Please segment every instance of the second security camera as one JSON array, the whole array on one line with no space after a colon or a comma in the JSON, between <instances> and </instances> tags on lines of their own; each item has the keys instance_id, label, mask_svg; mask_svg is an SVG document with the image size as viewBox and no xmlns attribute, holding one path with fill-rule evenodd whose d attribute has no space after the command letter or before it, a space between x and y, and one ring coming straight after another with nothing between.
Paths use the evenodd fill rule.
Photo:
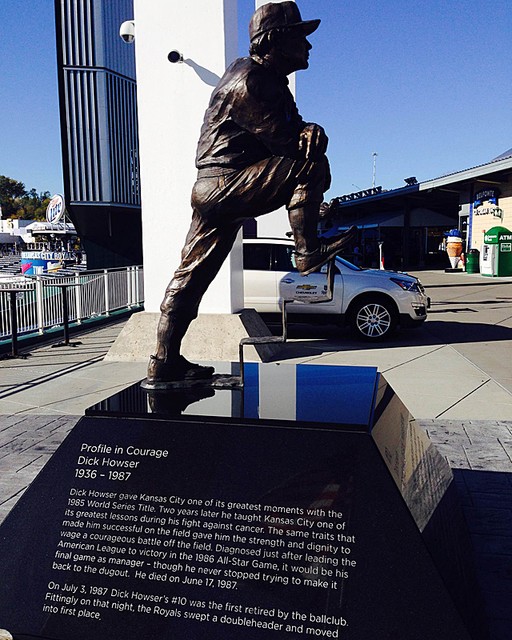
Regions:
<instances>
[{"instance_id":1,"label":"second security camera","mask_svg":"<svg viewBox=\"0 0 512 640\"><path fill-rule=\"evenodd\" d=\"M135 36L135 23L132 19L121 24L119 34L123 41L129 44L134 42Z\"/></svg>"},{"instance_id":2,"label":"second security camera","mask_svg":"<svg viewBox=\"0 0 512 640\"><path fill-rule=\"evenodd\" d=\"M168 55L168 58L169 62L174 63L183 62L183 54L176 50L172 50Z\"/></svg>"}]
</instances>

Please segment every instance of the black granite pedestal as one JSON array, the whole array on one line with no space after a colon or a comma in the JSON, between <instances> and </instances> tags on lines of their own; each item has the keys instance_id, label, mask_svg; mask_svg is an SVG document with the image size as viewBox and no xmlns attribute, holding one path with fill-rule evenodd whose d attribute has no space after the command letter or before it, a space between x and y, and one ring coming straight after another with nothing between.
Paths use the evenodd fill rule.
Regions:
<instances>
[{"instance_id":1,"label":"black granite pedestal","mask_svg":"<svg viewBox=\"0 0 512 640\"><path fill-rule=\"evenodd\" d=\"M17 639L35 637L57 640L152 638L221 640L324 637L351 640L484 638L465 539L449 468L433 449L398 398L374 368L268 364L246 364L244 389L203 388L148 394L137 384L89 409L0 527L0 625ZM225 374L237 375L236 365L224 364Z\"/></svg>"}]
</instances>

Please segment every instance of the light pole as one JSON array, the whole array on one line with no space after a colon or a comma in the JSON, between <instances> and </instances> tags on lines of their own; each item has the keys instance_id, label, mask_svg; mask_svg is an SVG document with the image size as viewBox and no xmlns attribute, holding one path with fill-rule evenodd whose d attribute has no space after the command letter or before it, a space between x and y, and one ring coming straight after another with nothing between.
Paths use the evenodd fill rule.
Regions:
<instances>
[{"instance_id":1,"label":"light pole","mask_svg":"<svg viewBox=\"0 0 512 640\"><path fill-rule=\"evenodd\" d=\"M372 154L373 160L373 164L372 183L372 188L375 188L376 182L376 164L377 152L373 152Z\"/></svg>"}]
</instances>

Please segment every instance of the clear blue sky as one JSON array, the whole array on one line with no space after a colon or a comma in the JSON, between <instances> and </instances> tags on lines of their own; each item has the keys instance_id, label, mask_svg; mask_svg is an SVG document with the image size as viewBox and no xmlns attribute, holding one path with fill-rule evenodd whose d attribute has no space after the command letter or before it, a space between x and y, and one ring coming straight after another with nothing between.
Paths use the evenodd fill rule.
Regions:
<instances>
[{"instance_id":1,"label":"clear blue sky","mask_svg":"<svg viewBox=\"0 0 512 640\"><path fill-rule=\"evenodd\" d=\"M333 182L326 199L372 185L373 152L377 152L376 184L388 189L404 186L403 179L415 175L420 181L487 162L512 146L512 14L509 0L346 0L304 0L298 3L304 18L322 18L321 26L310 38L313 47L308 70L297 73L297 102L304 119L322 124L328 133ZM0 0L0 172L38 191L60 192L62 187L53 0ZM240 54L247 53L247 24L253 9L251 0L239 0Z\"/></svg>"}]
</instances>

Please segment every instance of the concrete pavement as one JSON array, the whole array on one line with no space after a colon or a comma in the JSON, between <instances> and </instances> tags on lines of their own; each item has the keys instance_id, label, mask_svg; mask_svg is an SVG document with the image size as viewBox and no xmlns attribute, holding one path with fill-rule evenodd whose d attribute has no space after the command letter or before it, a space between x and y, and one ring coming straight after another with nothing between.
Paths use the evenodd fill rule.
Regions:
<instances>
[{"instance_id":1,"label":"concrete pavement","mask_svg":"<svg viewBox=\"0 0 512 640\"><path fill-rule=\"evenodd\" d=\"M371 345L355 341L347 332L332 325L321 327L303 324L290 326L290 341L284 346L278 357L282 362L377 366L415 417L433 419L483 419L512 420L512 278L485 278L479 275L425 271L418 273L433 301L427 322L420 329L399 331L391 341ZM47 414L81 414L89 406L145 375L145 362L102 362L104 357L123 325L119 323L88 331L71 341L81 340L82 345L53 349L49 346L33 348L27 360L0 360L0 416L26 413Z\"/></svg>"},{"instance_id":2,"label":"concrete pavement","mask_svg":"<svg viewBox=\"0 0 512 640\"><path fill-rule=\"evenodd\" d=\"M421 329L398 332L392 341L374 345L362 344L335 326L315 327L304 324L291 325L287 342L279 355L279 361L290 363L376 366L451 464L461 493L471 535L493 640L510 640L512 624L510 608L512 564L512 278L487 278L474 274L423 271L418 274L432 299L429 319ZM82 343L76 346L53 348L49 345L33 348L26 359L0 360L0 521L5 517L28 485L86 408L145 376L146 362L104 362L104 357L124 324L120 322L87 331L71 339Z\"/></svg>"},{"instance_id":3,"label":"concrete pavement","mask_svg":"<svg viewBox=\"0 0 512 640\"><path fill-rule=\"evenodd\" d=\"M319 329L306 326L295 327L289 332L295 340L284 349L281 355L288 362L300 362L376 366L416 418L477 419L495 419L512 420L512 360L508 354L512 354L512 278L489 279L478 275L425 271L417 274L425 285L432 302L428 320L420 329L398 332L392 341L371 345L360 344L335 329L320 329L325 340L318 342Z\"/></svg>"}]
</instances>

